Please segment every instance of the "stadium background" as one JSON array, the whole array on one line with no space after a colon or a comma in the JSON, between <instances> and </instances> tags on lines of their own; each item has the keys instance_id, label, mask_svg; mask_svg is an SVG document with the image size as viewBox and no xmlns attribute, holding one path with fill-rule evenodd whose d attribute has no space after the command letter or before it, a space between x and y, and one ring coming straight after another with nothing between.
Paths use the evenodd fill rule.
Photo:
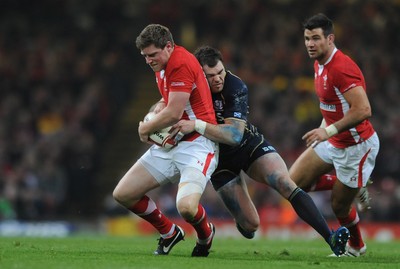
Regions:
<instances>
[{"instance_id":1,"label":"stadium background","mask_svg":"<svg viewBox=\"0 0 400 269\"><path fill-rule=\"evenodd\" d=\"M312 62L308 59L302 37L301 22L313 13L324 12L334 20L336 29L336 44L356 61L364 72L373 113L372 121L381 138L381 147L373 177L374 183L369 188L373 199L371 211L360 214L362 221L375 227L394 224L400 220L400 136L398 130L400 123L400 54L396 53L400 45L400 1L345 0L339 1L252 0L248 1L231 0L205 1L149 0L83 1L65 0L21 1L3 0L0 4L0 233L6 235L10 228L15 233L24 233L26 227L37 227L38 222L47 233L55 224L66 223L68 232L82 229L123 234L134 234L136 229L143 230L137 220L116 204L111 197L112 190L122 175L147 147L138 140L137 126L151 104L159 98L152 72L146 65L134 43L136 36L148 23L162 23L170 28L177 44L183 45L192 51L199 45L208 44L221 49L227 67L242 78L248 84L250 91L250 118L261 130L281 154L289 166L304 149L301 135L321 122L317 102L313 92ZM300 222L291 209L273 190L249 181L249 189L264 224L292 225ZM231 220L212 189L208 188L202 200L210 217L223 225ZM174 204L175 185L152 192L152 196L167 215L177 216ZM329 203L329 191L311 194L326 217L334 222Z\"/></svg>"}]
</instances>

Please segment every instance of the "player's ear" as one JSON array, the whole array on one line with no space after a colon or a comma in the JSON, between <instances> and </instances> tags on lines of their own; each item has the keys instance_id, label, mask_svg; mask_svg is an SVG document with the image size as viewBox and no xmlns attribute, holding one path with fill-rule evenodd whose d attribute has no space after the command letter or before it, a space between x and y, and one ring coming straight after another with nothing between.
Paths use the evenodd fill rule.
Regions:
<instances>
[{"instance_id":1,"label":"player's ear","mask_svg":"<svg viewBox=\"0 0 400 269\"><path fill-rule=\"evenodd\" d=\"M164 48L168 50L171 50L173 48L173 44L169 41L167 41L167 43Z\"/></svg>"},{"instance_id":2,"label":"player's ear","mask_svg":"<svg viewBox=\"0 0 400 269\"><path fill-rule=\"evenodd\" d=\"M329 45L332 45L334 43L335 39L335 38L334 34L329 34L327 38L328 38Z\"/></svg>"}]
</instances>

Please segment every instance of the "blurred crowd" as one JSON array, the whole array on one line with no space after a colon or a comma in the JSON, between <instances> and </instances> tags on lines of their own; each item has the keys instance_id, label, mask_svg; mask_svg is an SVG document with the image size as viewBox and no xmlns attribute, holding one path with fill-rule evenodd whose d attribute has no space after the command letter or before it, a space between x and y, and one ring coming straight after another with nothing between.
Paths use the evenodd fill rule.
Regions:
<instances>
[{"instance_id":1,"label":"blurred crowd","mask_svg":"<svg viewBox=\"0 0 400 269\"><path fill-rule=\"evenodd\" d=\"M226 66L246 82L250 90L250 119L277 149L289 166L305 147L301 137L306 131L319 125L321 120L318 103L313 90L313 65L305 50L301 26L302 21L314 13L323 12L334 20L337 46L351 56L363 70L373 111L372 122L380 137L381 148L373 175L373 183L369 188L372 198L373 210L363 215L363 219L379 221L400 221L400 136L396 129L400 124L400 76L400 54L394 52L400 45L400 1L347 0L337 1L254 0L182 1L173 0L105 1L46 0L41 2L4 0L0 5L0 219L12 218L33 220L65 217L71 214L90 214L92 205L101 204L104 197L98 197L94 188L97 174L102 169L98 159L122 109L135 94L135 85L143 72L150 72L134 45L134 39L147 23L160 23L169 27L178 43L193 51L198 45L209 44L222 50ZM249 190L262 217L274 218L279 210L283 211L286 205L275 192L249 180ZM174 185L153 193L167 213L174 214ZM214 192L210 189L203 198L211 216L222 216L226 214ZM328 191L313 195L327 217L331 217Z\"/></svg>"}]
</instances>

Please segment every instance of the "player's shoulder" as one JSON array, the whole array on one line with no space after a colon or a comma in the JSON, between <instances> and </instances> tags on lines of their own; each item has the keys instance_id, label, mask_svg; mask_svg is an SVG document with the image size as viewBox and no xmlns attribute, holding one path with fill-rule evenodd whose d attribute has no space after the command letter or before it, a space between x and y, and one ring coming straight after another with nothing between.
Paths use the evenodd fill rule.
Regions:
<instances>
[{"instance_id":1,"label":"player's shoulder","mask_svg":"<svg viewBox=\"0 0 400 269\"><path fill-rule=\"evenodd\" d=\"M338 50L334 57L332 61L332 65L330 69L331 74L334 73L339 74L344 72L345 73L354 73L356 74L361 72L360 68L359 67L355 61L348 55L339 50Z\"/></svg>"},{"instance_id":2,"label":"player's shoulder","mask_svg":"<svg viewBox=\"0 0 400 269\"><path fill-rule=\"evenodd\" d=\"M194 55L184 48L184 47L176 45L173 52L168 62L168 63L167 67L169 67L173 69L179 67L183 65L187 65L191 66L195 65L197 67L201 70L201 67Z\"/></svg>"},{"instance_id":3,"label":"player's shoulder","mask_svg":"<svg viewBox=\"0 0 400 269\"><path fill-rule=\"evenodd\" d=\"M351 58L351 57L340 50L338 50L335 54L332 61L334 65L356 65L355 61Z\"/></svg>"},{"instance_id":4,"label":"player's shoulder","mask_svg":"<svg viewBox=\"0 0 400 269\"><path fill-rule=\"evenodd\" d=\"M237 76L230 71L228 71L226 72L225 83L225 89L228 91L232 91L239 92L237 91L243 92L247 92L247 86L240 77Z\"/></svg>"}]
</instances>

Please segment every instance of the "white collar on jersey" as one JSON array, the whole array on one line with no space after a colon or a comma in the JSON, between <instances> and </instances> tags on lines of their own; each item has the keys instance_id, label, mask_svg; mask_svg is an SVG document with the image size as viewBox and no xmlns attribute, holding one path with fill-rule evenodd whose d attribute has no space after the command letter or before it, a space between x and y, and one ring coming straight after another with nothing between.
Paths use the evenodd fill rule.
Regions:
<instances>
[{"instance_id":1,"label":"white collar on jersey","mask_svg":"<svg viewBox=\"0 0 400 269\"><path fill-rule=\"evenodd\" d=\"M319 64L320 68L324 67L323 66L328 64L332 59L335 54L335 53L339 50L335 47L333 51L332 52L332 53L326 62L322 65Z\"/></svg>"}]
</instances>

